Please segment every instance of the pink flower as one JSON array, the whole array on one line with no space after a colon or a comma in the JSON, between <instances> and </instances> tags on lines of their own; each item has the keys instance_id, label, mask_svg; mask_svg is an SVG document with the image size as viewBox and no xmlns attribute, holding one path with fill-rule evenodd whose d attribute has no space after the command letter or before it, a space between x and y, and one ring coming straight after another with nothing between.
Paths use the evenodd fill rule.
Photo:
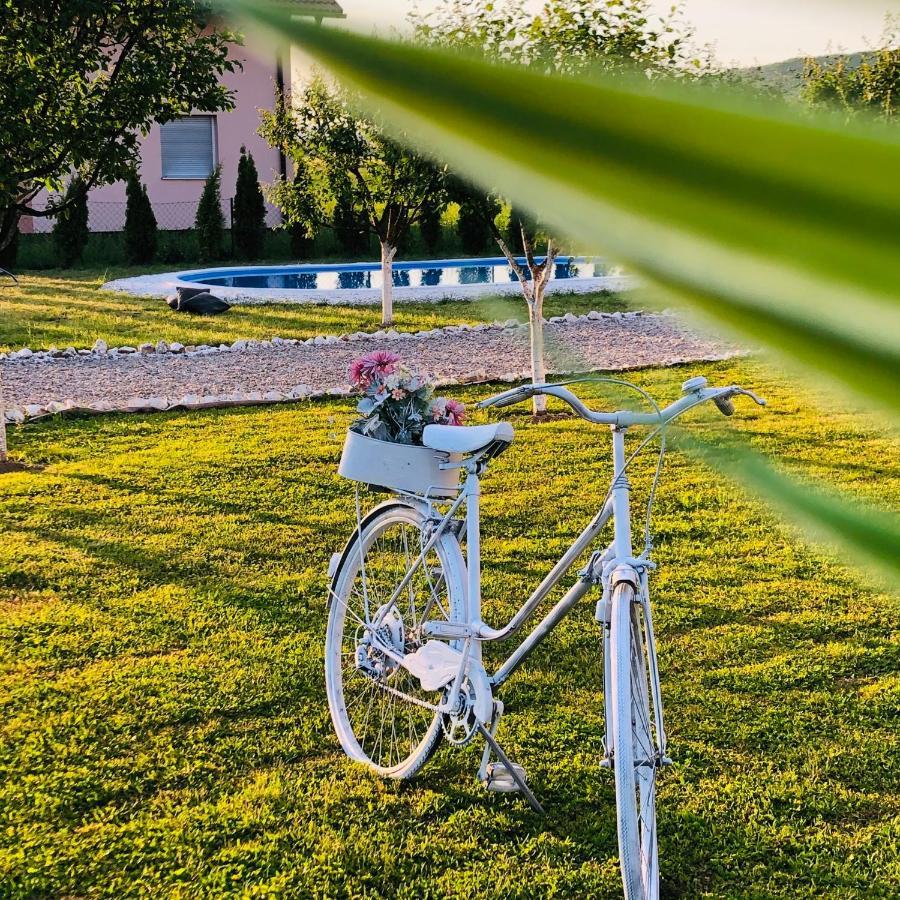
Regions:
<instances>
[{"instance_id":1,"label":"pink flower","mask_svg":"<svg viewBox=\"0 0 900 900\"><path fill-rule=\"evenodd\" d=\"M350 366L349 376L351 383L357 387L364 390L378 377L388 375L394 372L401 357L388 351L375 351L355 361Z\"/></svg>"},{"instance_id":2,"label":"pink flower","mask_svg":"<svg viewBox=\"0 0 900 900\"><path fill-rule=\"evenodd\" d=\"M465 418L465 407L461 402L453 399L446 400L446 410L447 424L454 425L461 425Z\"/></svg>"},{"instance_id":3,"label":"pink flower","mask_svg":"<svg viewBox=\"0 0 900 900\"><path fill-rule=\"evenodd\" d=\"M446 400L443 398L436 398L432 403L430 409L430 413L433 419L436 423L440 423L444 419L446 412Z\"/></svg>"},{"instance_id":4,"label":"pink flower","mask_svg":"<svg viewBox=\"0 0 900 900\"><path fill-rule=\"evenodd\" d=\"M392 398L397 401L403 400L406 396L406 391L400 388L392 390L391 394Z\"/></svg>"},{"instance_id":5,"label":"pink flower","mask_svg":"<svg viewBox=\"0 0 900 900\"><path fill-rule=\"evenodd\" d=\"M438 423L452 425L461 425L465 417L465 408L463 404L456 400L445 398L436 398L431 405L430 412L434 421Z\"/></svg>"}]
</instances>

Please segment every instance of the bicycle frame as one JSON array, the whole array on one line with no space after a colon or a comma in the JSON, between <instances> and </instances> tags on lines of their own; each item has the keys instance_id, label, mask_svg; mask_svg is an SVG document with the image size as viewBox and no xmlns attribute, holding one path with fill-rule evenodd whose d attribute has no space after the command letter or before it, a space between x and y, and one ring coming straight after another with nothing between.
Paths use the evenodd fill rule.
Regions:
<instances>
[{"instance_id":1,"label":"bicycle frame","mask_svg":"<svg viewBox=\"0 0 900 900\"><path fill-rule=\"evenodd\" d=\"M491 689L502 685L559 623L593 587L602 586L603 596L597 607L597 618L603 628L604 654L604 702L609 704L609 597L615 584L622 580L630 582L643 612L643 638L646 644L651 690L651 701L656 727L656 753L663 758L666 748L660 686L647 581L648 570L653 566L648 558L633 556L630 511L630 485L626 472L625 439L628 427L613 425L612 429L613 477L609 494L603 506L508 623L502 629L494 629L483 622L481 610L480 479L485 464L475 458L464 463L467 474L462 490L430 534L421 553L395 591L396 596L442 534L449 528L454 514L464 505L466 512L466 621L463 625L434 621L424 623L423 632L426 636L464 639L463 653L459 670L443 706L452 707L464 672L470 659L483 671L482 646L485 641L503 641L519 632L546 597L595 541L609 522L613 520L613 539L603 551L595 550L586 566L580 571L578 580L519 644L488 680ZM611 746L611 714L606 709L606 748Z\"/></svg>"},{"instance_id":2,"label":"bicycle frame","mask_svg":"<svg viewBox=\"0 0 900 900\"><path fill-rule=\"evenodd\" d=\"M519 632L547 596L567 574L575 563L595 541L612 518L614 522L614 539L603 554L595 554L577 582L534 628L490 678L491 685L497 686L505 682L564 617L602 579L598 565L616 561L630 567L635 563L640 569L642 562L632 557L630 518L630 486L625 473L625 429L614 428L612 432L614 469L613 484L609 497L603 507L585 528L510 621L502 629L493 629L482 621L480 523L480 466L471 466L462 489L462 501L466 508L467 619L476 640L471 652L474 658L481 662L481 646L484 641L503 641ZM436 531L443 531L450 525L446 518ZM635 582L636 589L641 588L639 575ZM441 625L434 623L436 631Z\"/></svg>"},{"instance_id":3,"label":"bicycle frame","mask_svg":"<svg viewBox=\"0 0 900 900\"><path fill-rule=\"evenodd\" d=\"M467 554L466 623L425 622L422 629L425 636L464 639L463 661L445 704L451 707L468 659L482 666L482 642L504 640L516 634L534 613L540 604L596 539L610 520L614 522L613 540L603 552L596 551L574 585L534 628L488 680L491 688L503 684L556 626L594 586L603 585L605 599L613 585L620 580L630 581L643 608L659 753L665 749L661 702L647 586L647 571L652 565L648 559L633 557L630 517L630 486L626 473L625 438L627 427L612 426L614 472L612 484L607 501L506 626L498 630L493 629L481 619L480 478L484 464L475 458L464 463L467 473L462 491L430 534L420 554L394 592L395 600L431 548L448 528L455 512L465 504ZM604 650L608 651L608 628L604 628Z\"/></svg>"}]
</instances>

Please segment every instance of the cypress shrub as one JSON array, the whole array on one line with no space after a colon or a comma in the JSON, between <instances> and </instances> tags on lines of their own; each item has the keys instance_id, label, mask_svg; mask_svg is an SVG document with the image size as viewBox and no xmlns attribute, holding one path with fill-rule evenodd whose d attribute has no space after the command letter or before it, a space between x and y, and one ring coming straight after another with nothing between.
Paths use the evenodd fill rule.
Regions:
<instances>
[{"instance_id":1,"label":"cypress shrub","mask_svg":"<svg viewBox=\"0 0 900 900\"><path fill-rule=\"evenodd\" d=\"M437 204L426 206L420 221L420 233L424 244L428 251L433 254L436 250L440 241L442 217L444 208Z\"/></svg>"},{"instance_id":2,"label":"cypress shrub","mask_svg":"<svg viewBox=\"0 0 900 900\"><path fill-rule=\"evenodd\" d=\"M195 222L198 245L198 255L201 261L221 259L224 255L224 239L225 225L221 201L221 166L217 166L207 179L199 202Z\"/></svg>"},{"instance_id":3,"label":"cypress shrub","mask_svg":"<svg viewBox=\"0 0 900 900\"><path fill-rule=\"evenodd\" d=\"M308 259L313 255L319 216L318 199L307 166L299 160L289 192L281 194L281 208L288 225L291 253L295 259Z\"/></svg>"},{"instance_id":4,"label":"cypress shrub","mask_svg":"<svg viewBox=\"0 0 900 900\"><path fill-rule=\"evenodd\" d=\"M485 218L485 211L483 207L483 202L467 198L460 201L459 214L456 227L463 250L467 254L475 255L483 253L491 240L492 235L488 224Z\"/></svg>"},{"instance_id":5,"label":"cypress shrub","mask_svg":"<svg viewBox=\"0 0 900 900\"><path fill-rule=\"evenodd\" d=\"M350 256L358 256L366 251L368 247L368 235L365 223L355 205L352 188L348 180L339 182L334 189L336 201L333 218L335 233L342 249Z\"/></svg>"},{"instance_id":6,"label":"cypress shrub","mask_svg":"<svg viewBox=\"0 0 900 900\"><path fill-rule=\"evenodd\" d=\"M259 183L257 169L252 156L241 146L233 210L233 236L237 255L246 259L258 259L262 253L265 234L265 203Z\"/></svg>"},{"instance_id":7,"label":"cypress shrub","mask_svg":"<svg viewBox=\"0 0 900 900\"><path fill-rule=\"evenodd\" d=\"M124 246L126 261L131 265L151 263L155 257L157 249L157 222L148 197L146 186L142 184L136 174L132 174L126 181L126 215L124 233Z\"/></svg>"},{"instance_id":8,"label":"cypress shrub","mask_svg":"<svg viewBox=\"0 0 900 900\"><path fill-rule=\"evenodd\" d=\"M289 226L290 246L292 256L298 259L307 259L311 257L314 249L315 239L308 224L295 222Z\"/></svg>"},{"instance_id":9,"label":"cypress shrub","mask_svg":"<svg viewBox=\"0 0 900 900\"><path fill-rule=\"evenodd\" d=\"M53 230L53 236L58 264L64 268L70 268L81 259L89 237L89 213L87 201L87 193L82 179L77 176L70 181L64 199L68 201L73 198L73 202L57 214Z\"/></svg>"}]
</instances>

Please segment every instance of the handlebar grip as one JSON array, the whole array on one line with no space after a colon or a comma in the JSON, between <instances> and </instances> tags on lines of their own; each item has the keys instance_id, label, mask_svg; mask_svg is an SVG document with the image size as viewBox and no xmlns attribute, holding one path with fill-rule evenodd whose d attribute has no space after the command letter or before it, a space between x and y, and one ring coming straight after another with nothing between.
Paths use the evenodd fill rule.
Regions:
<instances>
[{"instance_id":1,"label":"handlebar grip","mask_svg":"<svg viewBox=\"0 0 900 900\"><path fill-rule=\"evenodd\" d=\"M499 409L514 405L530 398L535 392L532 385L523 385L518 387L486 399L477 404L477 408L485 408L494 407Z\"/></svg>"},{"instance_id":2,"label":"handlebar grip","mask_svg":"<svg viewBox=\"0 0 900 900\"><path fill-rule=\"evenodd\" d=\"M731 397L723 395L713 398L714 403L721 413L726 416L730 416L734 414L735 410L735 406Z\"/></svg>"},{"instance_id":3,"label":"handlebar grip","mask_svg":"<svg viewBox=\"0 0 900 900\"><path fill-rule=\"evenodd\" d=\"M497 408L505 408L522 402L530 398L532 392L522 392L521 394L513 395L504 398L493 404Z\"/></svg>"}]
</instances>

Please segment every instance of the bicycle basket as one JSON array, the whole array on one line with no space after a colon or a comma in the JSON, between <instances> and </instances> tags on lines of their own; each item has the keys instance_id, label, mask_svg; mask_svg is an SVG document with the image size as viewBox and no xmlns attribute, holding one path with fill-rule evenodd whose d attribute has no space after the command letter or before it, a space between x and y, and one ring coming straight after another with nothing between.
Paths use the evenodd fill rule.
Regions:
<instances>
[{"instance_id":1,"label":"bicycle basket","mask_svg":"<svg viewBox=\"0 0 900 900\"><path fill-rule=\"evenodd\" d=\"M441 464L459 458L430 448L378 440L352 431L347 433L338 470L342 477L369 485L373 488L436 497L449 497L455 495L459 489L460 469L440 469Z\"/></svg>"}]
</instances>

